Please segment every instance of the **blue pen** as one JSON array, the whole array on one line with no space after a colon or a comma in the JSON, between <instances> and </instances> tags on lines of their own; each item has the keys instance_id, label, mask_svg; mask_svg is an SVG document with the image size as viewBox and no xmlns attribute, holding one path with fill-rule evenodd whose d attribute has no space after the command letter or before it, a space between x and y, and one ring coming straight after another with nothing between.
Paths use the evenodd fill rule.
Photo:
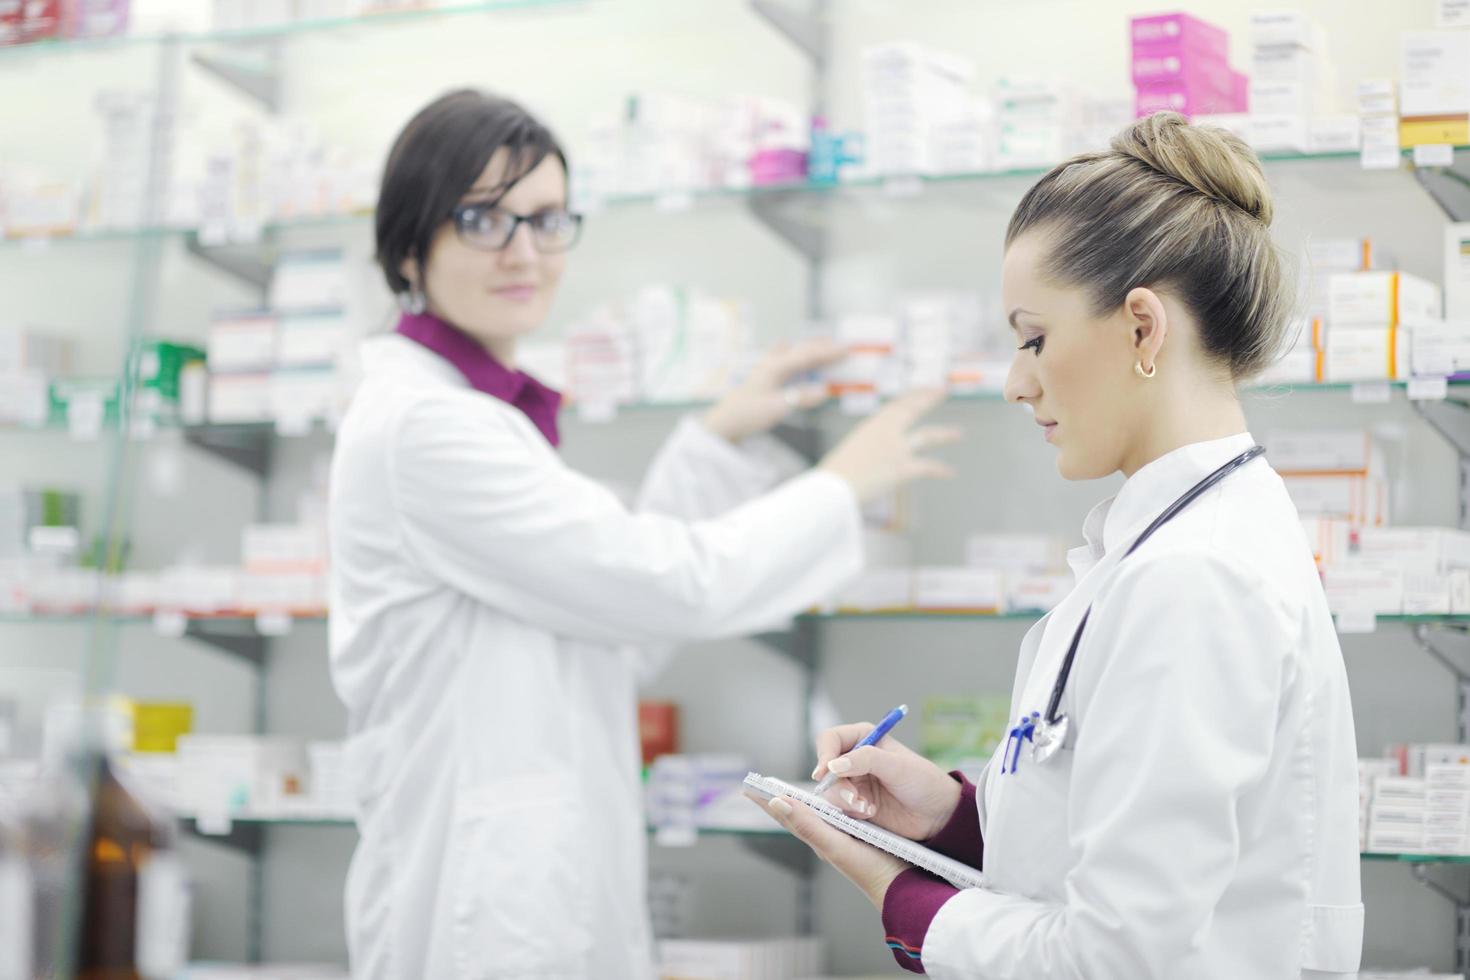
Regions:
<instances>
[{"instance_id":1,"label":"blue pen","mask_svg":"<svg viewBox=\"0 0 1470 980\"><path fill-rule=\"evenodd\" d=\"M908 712L908 706L904 704L899 706L888 713L873 730L858 743L851 751L862 747L874 745L890 732L895 725L905 717ZM830 772L819 782L813 791L813 795L820 796L828 790L834 784L838 776Z\"/></svg>"}]
</instances>

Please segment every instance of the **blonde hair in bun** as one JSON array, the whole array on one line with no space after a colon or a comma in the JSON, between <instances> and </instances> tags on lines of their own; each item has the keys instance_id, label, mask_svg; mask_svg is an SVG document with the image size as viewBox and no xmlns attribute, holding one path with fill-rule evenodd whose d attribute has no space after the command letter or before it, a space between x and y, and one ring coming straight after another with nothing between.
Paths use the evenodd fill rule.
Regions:
<instances>
[{"instance_id":1,"label":"blonde hair in bun","mask_svg":"<svg viewBox=\"0 0 1470 980\"><path fill-rule=\"evenodd\" d=\"M1027 192L1011 218L1006 243L1033 229L1050 233L1045 272L1056 281L1089 289L1099 316L1118 308L1130 290L1141 285L1170 292L1185 303L1199 325L1202 346L1240 381L1270 365L1285 344L1292 292L1269 229L1274 214L1271 193L1257 156L1240 138L1222 129L1191 125L1178 113L1158 113L1139 120L1115 136L1107 150L1079 155L1055 167Z\"/></svg>"}]
</instances>

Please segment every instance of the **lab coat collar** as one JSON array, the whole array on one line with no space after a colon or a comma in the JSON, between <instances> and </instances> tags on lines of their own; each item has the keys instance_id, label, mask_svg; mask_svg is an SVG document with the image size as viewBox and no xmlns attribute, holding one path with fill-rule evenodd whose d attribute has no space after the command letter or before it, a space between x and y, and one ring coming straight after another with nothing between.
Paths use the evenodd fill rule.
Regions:
<instances>
[{"instance_id":1,"label":"lab coat collar","mask_svg":"<svg viewBox=\"0 0 1470 980\"><path fill-rule=\"evenodd\" d=\"M519 409L537 428L553 447L559 444L557 416L562 400L560 393L540 382L527 373L506 367L478 342L459 329L430 313L414 314L404 313L398 322L397 333L439 356L461 374L471 387Z\"/></svg>"},{"instance_id":2,"label":"lab coat collar","mask_svg":"<svg viewBox=\"0 0 1470 980\"><path fill-rule=\"evenodd\" d=\"M363 372L369 376L393 376L461 388L469 388L469 381L447 361L420 345L396 333L389 333L369 337L361 343L360 353Z\"/></svg>"},{"instance_id":3,"label":"lab coat collar","mask_svg":"<svg viewBox=\"0 0 1470 980\"><path fill-rule=\"evenodd\" d=\"M404 313L397 324L397 332L439 355L460 371L472 387L508 403L514 404L526 388L530 376L504 366L480 344L464 332L430 313L412 314Z\"/></svg>"},{"instance_id":4,"label":"lab coat collar","mask_svg":"<svg viewBox=\"0 0 1470 980\"><path fill-rule=\"evenodd\" d=\"M1256 444L1249 431L1223 438L1186 445L1154 460L1136 471L1116 495L1093 508L1084 525L1084 535L1094 558L1099 558L1132 541L1148 524L1188 490L1215 470Z\"/></svg>"}]
</instances>

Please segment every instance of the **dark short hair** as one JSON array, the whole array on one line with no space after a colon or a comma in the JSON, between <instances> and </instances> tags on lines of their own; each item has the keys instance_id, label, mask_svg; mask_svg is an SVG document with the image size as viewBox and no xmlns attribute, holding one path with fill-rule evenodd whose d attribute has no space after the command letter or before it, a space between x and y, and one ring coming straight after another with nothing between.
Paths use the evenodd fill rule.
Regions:
<instances>
[{"instance_id":1,"label":"dark short hair","mask_svg":"<svg viewBox=\"0 0 1470 980\"><path fill-rule=\"evenodd\" d=\"M568 169L565 152L548 128L519 104L480 91L465 89L446 93L420 110L397 136L386 162L376 210L376 258L393 293L407 292L411 284L400 271L405 258L418 262L421 272L434 234L484 170L495 151L505 148L509 154L506 179L496 190L501 195L552 154Z\"/></svg>"}]
</instances>

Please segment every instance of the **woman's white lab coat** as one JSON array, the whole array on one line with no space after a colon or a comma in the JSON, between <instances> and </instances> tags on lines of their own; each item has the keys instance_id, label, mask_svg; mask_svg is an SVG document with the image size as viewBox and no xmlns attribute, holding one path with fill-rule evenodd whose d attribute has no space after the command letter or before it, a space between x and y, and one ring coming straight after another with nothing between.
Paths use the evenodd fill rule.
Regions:
<instances>
[{"instance_id":1,"label":"woman's white lab coat","mask_svg":"<svg viewBox=\"0 0 1470 980\"><path fill-rule=\"evenodd\" d=\"M331 481L332 584L330 638L332 681L349 710L348 765L356 800L360 838L346 889L348 941L354 977L399 980L467 978L647 978L651 976L635 687L663 644L758 631L823 598L861 566L860 518L854 494L840 478L817 471L798 477L756 500L774 479L773 469L686 420L649 473L640 513L631 513L606 489L569 469L519 410L469 388L453 366L408 339L390 335L364 345L364 380L339 431Z\"/></svg>"},{"instance_id":2,"label":"woman's white lab coat","mask_svg":"<svg viewBox=\"0 0 1470 980\"><path fill-rule=\"evenodd\" d=\"M1019 772L1002 774L999 749L977 789L988 888L962 892L939 909L923 942L923 964L931 977L1051 980L1291 980L1303 976L1354 974L1358 967L1364 921L1359 889L1357 756L1346 674L1333 624L1299 520L1278 476L1263 459L1251 462L1198 500L1119 565L1122 554L1149 522L1200 479L1254 443L1244 435L1185 447L1142 468L1086 520L1086 545L1068 555L1079 582L1071 596L1029 632L1021 649L1011 714L1044 712L1060 665L1084 609L1093 606L1061 709L1072 721L1066 746L1044 765L1021 753Z\"/></svg>"}]
</instances>

